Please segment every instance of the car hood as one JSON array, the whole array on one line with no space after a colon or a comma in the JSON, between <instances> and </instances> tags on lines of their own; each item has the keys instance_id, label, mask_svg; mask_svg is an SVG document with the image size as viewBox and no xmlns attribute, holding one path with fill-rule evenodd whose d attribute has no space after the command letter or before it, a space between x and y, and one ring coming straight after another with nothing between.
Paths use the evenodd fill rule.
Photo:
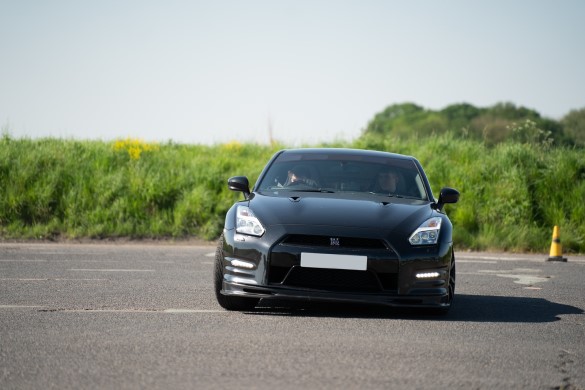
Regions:
<instances>
[{"instance_id":1,"label":"car hood","mask_svg":"<svg viewBox=\"0 0 585 390\"><path fill-rule=\"evenodd\" d=\"M329 226L359 228L391 230L398 228L410 230L415 229L433 213L428 201L382 197L380 196L357 197L349 195L345 196L338 194L315 194L298 192L289 194L291 196L269 196L256 193L249 201L249 205L253 212L265 226L276 225L294 225Z\"/></svg>"}]
</instances>

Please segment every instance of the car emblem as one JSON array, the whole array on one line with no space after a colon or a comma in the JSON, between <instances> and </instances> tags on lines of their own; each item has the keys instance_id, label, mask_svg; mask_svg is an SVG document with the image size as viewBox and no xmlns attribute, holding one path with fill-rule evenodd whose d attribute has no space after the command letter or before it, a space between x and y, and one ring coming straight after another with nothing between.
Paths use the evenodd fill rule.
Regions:
<instances>
[{"instance_id":1,"label":"car emblem","mask_svg":"<svg viewBox=\"0 0 585 390\"><path fill-rule=\"evenodd\" d=\"M340 246L340 242L339 238L337 238L331 237L330 240L330 245L333 246Z\"/></svg>"}]
</instances>

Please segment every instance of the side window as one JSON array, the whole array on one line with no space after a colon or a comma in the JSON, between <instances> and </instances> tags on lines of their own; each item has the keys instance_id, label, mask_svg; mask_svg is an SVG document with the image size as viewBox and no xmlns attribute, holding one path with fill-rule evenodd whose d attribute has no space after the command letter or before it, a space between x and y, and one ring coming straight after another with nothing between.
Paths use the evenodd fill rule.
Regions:
<instances>
[{"instance_id":1,"label":"side window","mask_svg":"<svg viewBox=\"0 0 585 390\"><path fill-rule=\"evenodd\" d=\"M423 199L426 197L424 186L421 178L419 174L417 173L415 177L415 184L416 192L417 192L415 196L420 198Z\"/></svg>"}]
</instances>

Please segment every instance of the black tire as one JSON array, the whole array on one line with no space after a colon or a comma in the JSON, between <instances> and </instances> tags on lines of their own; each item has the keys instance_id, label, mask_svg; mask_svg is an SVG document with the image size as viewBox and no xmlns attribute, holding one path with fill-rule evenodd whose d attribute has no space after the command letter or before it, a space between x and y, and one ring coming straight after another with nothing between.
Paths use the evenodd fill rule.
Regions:
<instances>
[{"instance_id":1,"label":"black tire","mask_svg":"<svg viewBox=\"0 0 585 390\"><path fill-rule=\"evenodd\" d=\"M454 255L453 254L452 262L449 275L449 283L448 290L449 296L448 301L451 306L452 304L455 296L456 276L456 267Z\"/></svg>"},{"instance_id":2,"label":"black tire","mask_svg":"<svg viewBox=\"0 0 585 390\"><path fill-rule=\"evenodd\" d=\"M432 309L430 313L438 315L443 315L447 314L452 306L455 295L456 277L456 269L455 258L453 254L452 259L449 275L448 296L447 300L448 306L442 307L436 309Z\"/></svg>"},{"instance_id":3,"label":"black tire","mask_svg":"<svg viewBox=\"0 0 585 390\"><path fill-rule=\"evenodd\" d=\"M248 298L232 296L228 296L221 294L223 278L223 264L224 260L223 249L224 239L223 233L219 240L215 255L214 278L214 288L217 301L221 307L227 310L240 311L253 310L259 301L257 298Z\"/></svg>"}]
</instances>

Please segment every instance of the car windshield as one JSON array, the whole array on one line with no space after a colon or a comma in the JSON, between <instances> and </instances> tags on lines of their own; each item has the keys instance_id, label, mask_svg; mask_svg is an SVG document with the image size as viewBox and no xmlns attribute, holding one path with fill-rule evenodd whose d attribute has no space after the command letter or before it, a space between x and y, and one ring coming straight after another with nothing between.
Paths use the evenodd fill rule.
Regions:
<instances>
[{"instance_id":1,"label":"car windshield","mask_svg":"<svg viewBox=\"0 0 585 390\"><path fill-rule=\"evenodd\" d=\"M410 159L374 156L355 154L306 154L290 152L281 154L270 166L260 182L256 185L256 191L276 191L325 192L345 192L371 194L427 200L427 196L421 175L414 161Z\"/></svg>"}]
</instances>

